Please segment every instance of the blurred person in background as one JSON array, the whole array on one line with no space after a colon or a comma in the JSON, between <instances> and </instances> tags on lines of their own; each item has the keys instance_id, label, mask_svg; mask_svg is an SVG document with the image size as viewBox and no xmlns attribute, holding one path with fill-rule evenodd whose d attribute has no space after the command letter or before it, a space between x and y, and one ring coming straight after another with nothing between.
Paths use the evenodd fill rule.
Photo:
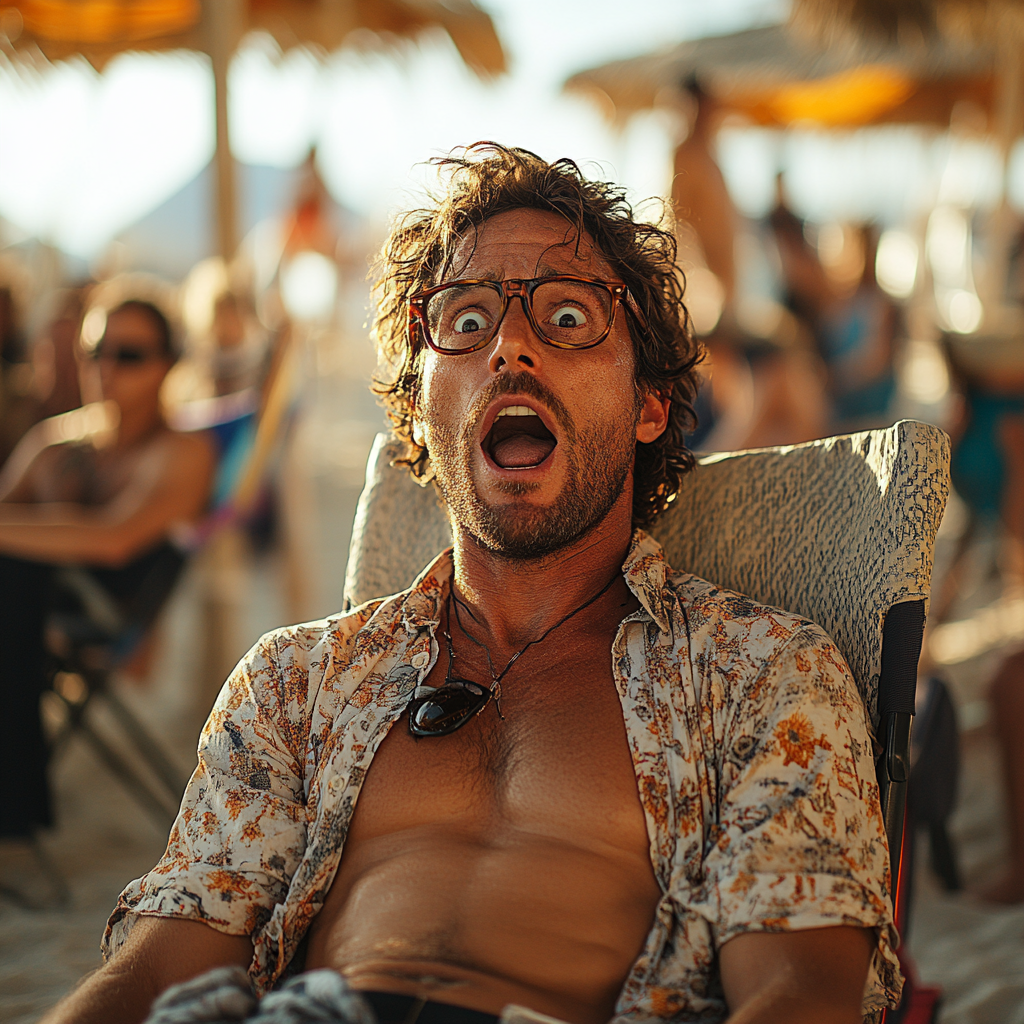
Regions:
<instances>
[{"instance_id":1,"label":"blurred person in background","mask_svg":"<svg viewBox=\"0 0 1024 1024\"><path fill-rule=\"evenodd\" d=\"M240 267L198 265L196 273L212 273L222 279L203 301L184 300L186 308L191 307L196 321L190 325L191 352L176 369L171 383L170 424L183 431L209 430L217 449L219 463L213 505L220 507L231 500L253 452L260 421L264 416L291 338L292 327L283 310L277 310L277 330L267 329L258 316L250 284ZM250 537L262 548L275 541L276 513L275 492L270 479L263 480L257 504L243 516Z\"/></svg>"},{"instance_id":2,"label":"blurred person in background","mask_svg":"<svg viewBox=\"0 0 1024 1024\"><path fill-rule=\"evenodd\" d=\"M777 182L777 201L769 219L781 263L785 289L784 304L806 325L824 362L831 409L829 431L835 433L871 429L891 423L891 409L896 393L893 350L900 327L899 308L879 286L874 273L879 231L873 226L846 228L834 223L822 229L818 247L809 243L805 224L786 204L780 175ZM822 251L829 256L827 263L822 262Z\"/></svg>"},{"instance_id":3,"label":"blurred person in background","mask_svg":"<svg viewBox=\"0 0 1024 1024\"><path fill-rule=\"evenodd\" d=\"M1024 902L1024 648L1004 659L997 671L990 689L990 718L1000 749L1009 825L1008 866L995 880L980 890L979 895L988 901L1009 904Z\"/></svg>"},{"instance_id":4,"label":"blurred person in background","mask_svg":"<svg viewBox=\"0 0 1024 1024\"><path fill-rule=\"evenodd\" d=\"M785 195L783 174L776 176L776 201L766 220L779 256L782 279L782 303L812 332L819 316L829 301L830 289L828 277L815 249L807 240L804 221L790 207Z\"/></svg>"},{"instance_id":5,"label":"blurred person in background","mask_svg":"<svg viewBox=\"0 0 1024 1024\"><path fill-rule=\"evenodd\" d=\"M738 216L720 168L714 155L715 139L722 113L720 106L701 86L694 75L682 84L691 109L689 136L676 148L671 196L676 218L680 262L684 265L704 265L715 275L724 292L723 305L726 312L731 307L736 288L735 243Z\"/></svg>"},{"instance_id":6,"label":"blurred person in background","mask_svg":"<svg viewBox=\"0 0 1024 1024\"><path fill-rule=\"evenodd\" d=\"M85 321L96 333L81 355L82 393L93 405L44 421L29 431L0 474L0 645L5 655L0 661L0 838L5 840L0 866L0 885L17 889L40 882L31 876L33 834L37 828L51 824L54 817L46 777L47 752L40 720L39 698L46 684L44 626L54 598L54 569L65 565L88 566L97 582L117 601L133 601L150 568L164 553L176 528L196 521L207 505L216 458L206 435L174 433L164 422L159 389L178 354L169 319L151 302L129 299L108 311L93 309ZM32 892L20 893L31 904Z\"/></svg>"},{"instance_id":7,"label":"blurred person in background","mask_svg":"<svg viewBox=\"0 0 1024 1024\"><path fill-rule=\"evenodd\" d=\"M975 539L981 529L996 529L998 541L995 569L1000 578L1002 599L1012 601L1024 598L1024 366L1017 355L1015 364L987 366L977 360L977 352L959 339L946 338L947 360L959 401L959 413L950 428L952 447L950 473L953 486L967 507L969 520L959 539L952 563L934 600L932 617L937 624L950 616L960 593ZM1001 903L1024 903L1024 650L1009 655L997 669L990 691L990 717L1000 750L1010 828L1009 861L1006 871L978 893L985 899Z\"/></svg>"},{"instance_id":8,"label":"blurred person in background","mask_svg":"<svg viewBox=\"0 0 1024 1024\"><path fill-rule=\"evenodd\" d=\"M89 289L86 284L57 292L52 301L53 316L48 317L43 329L32 344L33 387L39 403L39 420L58 415L81 406L82 402L79 372L78 347L81 325Z\"/></svg>"},{"instance_id":9,"label":"blurred person in background","mask_svg":"<svg viewBox=\"0 0 1024 1024\"><path fill-rule=\"evenodd\" d=\"M771 301L737 293L736 238L739 217L713 153L714 139L722 113L720 106L691 76L683 87L693 105L690 135L676 151L672 196L683 267L690 266L686 297L708 353L701 372L703 381L696 405L699 427L689 442L699 451L736 450L806 442L827 433L828 416L823 369L809 332L793 314ZM702 330L700 311L716 281L720 288L718 320ZM708 270L715 276L708 282Z\"/></svg>"},{"instance_id":10,"label":"blurred person in background","mask_svg":"<svg viewBox=\"0 0 1024 1024\"><path fill-rule=\"evenodd\" d=\"M9 362L5 358L2 373L2 398L0 402L0 466L4 463L29 429L41 420L79 407L81 403L77 346L87 288L81 286L55 292L44 301L45 312L42 329L37 332L26 352L23 346L18 346L19 359ZM6 335L14 316L9 290L0 290L0 334Z\"/></svg>"},{"instance_id":11,"label":"blurred person in background","mask_svg":"<svg viewBox=\"0 0 1024 1024\"><path fill-rule=\"evenodd\" d=\"M708 339L709 359L703 371L708 376L711 405L710 430L693 446L703 451L730 451L802 443L825 436L830 418L825 389L825 372L806 327L789 311L772 300L747 298L738 300L737 316L733 326L723 325Z\"/></svg>"},{"instance_id":12,"label":"blurred person in background","mask_svg":"<svg viewBox=\"0 0 1024 1024\"><path fill-rule=\"evenodd\" d=\"M886 426L892 421L892 408L896 395L896 379L894 367L895 342L902 327L899 308L877 283L875 269L879 232L876 225L864 225L845 230L838 225L830 225L834 251L828 275L831 286L819 315L816 334L828 371L829 388L833 403L834 429L839 433Z\"/></svg>"},{"instance_id":13,"label":"blurred person in background","mask_svg":"<svg viewBox=\"0 0 1024 1024\"><path fill-rule=\"evenodd\" d=\"M193 337L195 351L175 370L176 379L172 380L171 425L183 431L209 430L216 443L220 465L215 503L219 504L228 498L251 449L271 357L271 339L256 319L252 303L245 289L228 285L212 294L206 313L208 320Z\"/></svg>"},{"instance_id":14,"label":"blurred person in background","mask_svg":"<svg viewBox=\"0 0 1024 1024\"><path fill-rule=\"evenodd\" d=\"M940 622L949 612L959 590L966 551L981 526L997 527L1001 535L998 565L1005 597L1024 596L1024 366L1019 355L1014 358L1017 365L987 366L958 339L947 337L945 347L953 385L958 398L957 412L950 428L952 446L950 470L952 484L968 508L969 520L933 615Z\"/></svg>"},{"instance_id":15,"label":"blurred person in background","mask_svg":"<svg viewBox=\"0 0 1024 1024\"><path fill-rule=\"evenodd\" d=\"M25 432L39 419L36 413L37 404L32 393L32 366L29 360L22 314L13 287L0 283L0 463L4 462Z\"/></svg>"},{"instance_id":16,"label":"blurred person in background","mask_svg":"<svg viewBox=\"0 0 1024 1024\"><path fill-rule=\"evenodd\" d=\"M266 375L268 352L268 339L265 332L260 329L250 301L236 290L226 290L217 297L214 304L212 327L213 349L210 359L210 374L215 395L219 397L258 390Z\"/></svg>"}]
</instances>

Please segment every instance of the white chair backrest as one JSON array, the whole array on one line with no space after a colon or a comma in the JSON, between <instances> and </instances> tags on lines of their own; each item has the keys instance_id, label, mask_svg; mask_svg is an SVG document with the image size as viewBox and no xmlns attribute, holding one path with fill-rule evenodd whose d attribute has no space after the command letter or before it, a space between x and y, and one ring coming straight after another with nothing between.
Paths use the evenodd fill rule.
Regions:
<instances>
[{"instance_id":1,"label":"white chair backrest","mask_svg":"<svg viewBox=\"0 0 1024 1024\"><path fill-rule=\"evenodd\" d=\"M793 611L821 625L834 639L847 660L874 717L881 661L882 622L890 606L928 598L934 543L948 492L949 438L938 428L915 421L902 421L889 428L824 439L805 444L707 456L685 480L678 497L650 530L663 545L670 564L762 602ZM391 466L400 448L388 435L379 434L372 449L354 523L345 590L346 608L405 589L436 554L452 543L447 517L433 486L419 487L404 468Z\"/></svg>"}]
</instances>

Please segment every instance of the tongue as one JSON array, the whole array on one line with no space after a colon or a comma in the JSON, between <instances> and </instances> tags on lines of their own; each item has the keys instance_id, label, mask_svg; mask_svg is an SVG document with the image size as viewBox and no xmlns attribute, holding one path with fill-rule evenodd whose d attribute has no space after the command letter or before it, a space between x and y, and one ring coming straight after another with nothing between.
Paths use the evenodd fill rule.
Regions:
<instances>
[{"instance_id":1,"label":"tongue","mask_svg":"<svg viewBox=\"0 0 1024 1024\"><path fill-rule=\"evenodd\" d=\"M491 455L496 464L503 468L520 468L538 465L548 456L555 446L555 441L551 438L540 438L524 433L516 433L497 442L492 449Z\"/></svg>"}]
</instances>

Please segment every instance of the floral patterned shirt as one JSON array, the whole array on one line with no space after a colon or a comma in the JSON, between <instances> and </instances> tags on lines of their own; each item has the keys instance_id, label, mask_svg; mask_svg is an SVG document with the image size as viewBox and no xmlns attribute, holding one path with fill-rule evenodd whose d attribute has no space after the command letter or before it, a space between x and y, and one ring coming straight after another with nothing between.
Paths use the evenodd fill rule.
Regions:
<instances>
[{"instance_id":1,"label":"floral patterned shirt","mask_svg":"<svg viewBox=\"0 0 1024 1024\"><path fill-rule=\"evenodd\" d=\"M652 863L663 894L645 945L619 994L615 1022L723 1020L728 1016L717 967L717 949L737 934L846 924L874 928L877 940L862 1007L868 1016L897 999L901 981L893 947L888 858L865 710L844 659L819 626L670 568L655 540L637 530L622 571L641 608L621 622L611 648L613 670L648 830ZM377 748L439 656L435 634L452 570L450 551L432 562L408 591L328 619L273 631L259 642L228 678L201 736L198 761L161 862L126 888L106 927L104 953L115 952L140 914L199 920L227 934L251 934L256 949L250 972L259 991L267 991L285 971L334 879L361 786Z\"/></svg>"}]
</instances>

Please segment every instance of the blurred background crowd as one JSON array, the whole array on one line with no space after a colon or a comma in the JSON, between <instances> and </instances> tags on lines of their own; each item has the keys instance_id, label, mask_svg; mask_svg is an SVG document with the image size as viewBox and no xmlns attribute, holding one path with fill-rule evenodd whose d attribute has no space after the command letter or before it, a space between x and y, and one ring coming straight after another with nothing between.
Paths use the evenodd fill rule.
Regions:
<instances>
[{"instance_id":1,"label":"blurred background crowd","mask_svg":"<svg viewBox=\"0 0 1024 1024\"><path fill-rule=\"evenodd\" d=\"M1024 387L1024 8L1018 0L634 0L414 0L0 0L0 641L27 652L3 684L1 776L23 771L36 778L0 811L0 1020L31 1022L96 961L99 931L118 890L159 855L201 723L233 662L267 629L339 610L351 527L369 447L385 420L368 387L375 372L367 269L392 216L434 184L429 158L484 138L578 161L589 175L622 183L643 218L674 218L692 322L707 348L693 447L702 453L800 442L919 417L953 437L952 494L941 534L921 682L940 679L949 734L941 754L949 782L928 858L919 858L910 942L923 979L943 988L941 1021L1024 1022Z\"/></svg>"}]
</instances>

